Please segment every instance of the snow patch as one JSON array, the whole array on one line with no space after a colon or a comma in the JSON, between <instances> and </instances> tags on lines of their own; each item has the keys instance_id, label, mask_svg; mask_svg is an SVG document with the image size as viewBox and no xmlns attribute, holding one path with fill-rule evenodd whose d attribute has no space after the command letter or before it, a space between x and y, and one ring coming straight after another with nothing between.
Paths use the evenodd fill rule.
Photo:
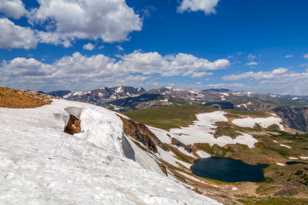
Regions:
<instances>
[{"instance_id":1,"label":"snow patch","mask_svg":"<svg viewBox=\"0 0 308 205\"><path fill-rule=\"evenodd\" d=\"M242 135L238 136L234 139L228 136L223 136L216 138L214 134L216 127L215 122L225 122L229 120L225 116L225 112L221 111L214 111L216 112L204 113L196 115L198 121L194 121L193 124L187 127L172 129L170 131L170 135L186 145L189 145L197 143L206 143L212 145L224 146L228 144L241 144L246 145L250 148L254 148L254 146L257 141L254 137L246 133L242 133Z\"/></svg>"},{"instance_id":2,"label":"snow patch","mask_svg":"<svg viewBox=\"0 0 308 205\"><path fill-rule=\"evenodd\" d=\"M231 122L234 124L240 127L245 127L252 128L256 126L256 124L259 124L261 127L266 128L270 127L272 125L278 125L281 130L285 129L284 128L282 124L282 122L281 118L272 116L271 117L259 118L246 117L246 118L235 119Z\"/></svg>"},{"instance_id":3,"label":"snow patch","mask_svg":"<svg viewBox=\"0 0 308 205\"><path fill-rule=\"evenodd\" d=\"M157 128L149 126L147 126L152 133L157 137L158 137L161 142L164 143L171 144L171 139L167 131Z\"/></svg>"},{"instance_id":4,"label":"snow patch","mask_svg":"<svg viewBox=\"0 0 308 205\"><path fill-rule=\"evenodd\" d=\"M288 149L291 149L293 147L283 144L278 144L282 147L284 147Z\"/></svg>"},{"instance_id":5,"label":"snow patch","mask_svg":"<svg viewBox=\"0 0 308 205\"><path fill-rule=\"evenodd\" d=\"M212 156L210 154L201 150L199 150L195 153L201 158L209 158Z\"/></svg>"},{"instance_id":6,"label":"snow patch","mask_svg":"<svg viewBox=\"0 0 308 205\"><path fill-rule=\"evenodd\" d=\"M280 162L276 163L276 165L281 166L287 166L283 163L278 163Z\"/></svg>"}]
</instances>

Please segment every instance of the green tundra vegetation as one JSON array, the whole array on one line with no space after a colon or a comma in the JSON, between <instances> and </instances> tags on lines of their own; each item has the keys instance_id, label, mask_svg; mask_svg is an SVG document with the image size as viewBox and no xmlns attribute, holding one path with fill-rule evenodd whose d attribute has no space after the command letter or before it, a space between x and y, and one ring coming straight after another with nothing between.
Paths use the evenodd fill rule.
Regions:
<instances>
[{"instance_id":1,"label":"green tundra vegetation","mask_svg":"<svg viewBox=\"0 0 308 205\"><path fill-rule=\"evenodd\" d=\"M177 128L190 125L196 118L196 114L198 113L214 111L215 109L207 106L196 104L173 104L173 105L157 107L138 110L131 110L125 113L129 117L136 121L144 123L151 126L163 129L168 130L172 128Z\"/></svg>"},{"instance_id":2,"label":"green tundra vegetation","mask_svg":"<svg viewBox=\"0 0 308 205\"><path fill-rule=\"evenodd\" d=\"M202 150L214 156L225 157L234 159L238 159L250 164L268 164L268 166L264 171L266 180L257 184L256 194L259 198L247 198L247 196L240 197L244 205L304 205L308 204L308 162L302 159L301 156L308 156L308 134L293 134L279 130L278 126L271 126L266 129L259 126L252 128L245 128L234 125L231 121L236 118L245 117L267 117L271 114L264 112L246 112L235 110L225 110L226 116L229 120L228 122L217 122L214 136L219 137L224 135L234 138L243 133L248 133L258 140L255 148L251 149L244 145L236 144L232 144L221 147L217 145L210 146L209 144L195 144L191 147L194 151L198 150ZM173 104L173 105L136 110L132 110L126 113L130 117L135 120L149 125L167 130L190 125L196 118L196 113L211 112L217 109L197 104ZM188 156L182 154L174 148L174 151L177 158L187 163L191 163L192 159ZM228 184L223 182L215 182L210 179L205 179L207 182L217 184ZM288 163L284 166L278 165ZM291 160L294 163L288 164ZM268 196L275 196L269 199Z\"/></svg>"}]
</instances>

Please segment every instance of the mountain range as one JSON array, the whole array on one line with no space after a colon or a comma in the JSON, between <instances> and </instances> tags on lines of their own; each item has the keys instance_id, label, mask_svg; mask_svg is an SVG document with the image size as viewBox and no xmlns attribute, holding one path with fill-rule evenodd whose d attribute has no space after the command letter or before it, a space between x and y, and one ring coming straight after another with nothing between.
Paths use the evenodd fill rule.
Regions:
<instances>
[{"instance_id":1,"label":"mountain range","mask_svg":"<svg viewBox=\"0 0 308 205\"><path fill-rule=\"evenodd\" d=\"M6 88L0 88L0 116L2 120L0 138L0 177L5 182L0 184L1 193L0 204L7 204L12 201L27 204L71 204L73 200L77 204L194 204L216 205L287 204L299 203L300 205L307 204L308 168L308 134L296 128L299 124L305 125L307 118L299 116L307 114L303 106L306 98L297 99L293 96L282 96L264 95L247 92L236 92L224 89L220 90L204 90L200 91L171 88L163 88L150 90L128 87L114 87L79 92L63 91L52 92L56 97L39 92L17 90ZM211 160L213 165L201 165ZM268 106L259 106L266 102ZM111 107L113 111L103 107Z\"/></svg>"},{"instance_id":2,"label":"mountain range","mask_svg":"<svg viewBox=\"0 0 308 205\"><path fill-rule=\"evenodd\" d=\"M119 86L110 88L106 87L100 89L96 89L88 91L74 91L64 90L49 92L47 94L65 99L89 103L106 107L114 110L123 111L127 111L133 109L141 109L158 106L169 105L175 102L188 103L192 103L218 107L222 109L235 109L247 111L273 111L285 120L285 121L290 127L304 132L308 131L308 115L307 111L308 103L308 96L299 96L268 94L259 94L261 93L234 91L225 88L217 89L206 89L202 90L182 89L171 87L165 87L154 89L146 90L143 88L137 88L126 86Z\"/></svg>"}]
</instances>

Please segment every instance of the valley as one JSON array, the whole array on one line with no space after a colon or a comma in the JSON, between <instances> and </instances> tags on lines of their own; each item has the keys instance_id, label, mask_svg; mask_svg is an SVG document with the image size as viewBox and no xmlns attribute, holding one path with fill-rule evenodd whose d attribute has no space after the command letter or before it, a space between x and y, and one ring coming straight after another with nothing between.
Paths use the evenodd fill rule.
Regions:
<instances>
[{"instance_id":1,"label":"valley","mask_svg":"<svg viewBox=\"0 0 308 205\"><path fill-rule=\"evenodd\" d=\"M121 93L109 95L134 107L113 107L112 101L100 99L104 104L97 103L98 98L93 98L91 92L85 92L87 97L82 94L76 99L70 99L76 101L86 101L117 110L116 114L123 123L123 131L127 137L123 139L122 148L125 157L138 163L146 170L162 173L168 178L173 179L197 193L214 199L226 205L260 205L285 204L293 202L300 205L306 204L308 200L308 134L290 127L288 122L270 109L244 109L234 103L234 108L222 107L226 99L219 100L214 98L215 103L210 103L211 99L204 101L184 97L191 94L197 96L196 92L180 90L180 95L162 93L158 99L141 97L148 91L141 89L132 89L142 91L138 94L134 93L134 97L125 93L125 88L110 89ZM13 100L2 106L7 107L18 107L20 97L14 97L14 93L22 96L28 96L24 102L33 103L33 107L40 107L42 103L48 104L62 101L69 94L65 91L65 96L52 97L43 93L39 93L9 89L4 88L5 92L1 92L2 97L10 96ZM90 142L99 143L95 146L108 147L111 142L109 138L101 139L97 136L93 139L84 130L87 125L81 122L81 132L89 136ZM88 116L99 124L92 125L91 130L97 130L96 126L100 126L101 117L95 117L91 110ZM87 103L80 103L64 100L67 105L71 104L80 107L91 106ZM212 160L211 165L202 164L196 165L200 162ZM112 145L112 153L119 149L118 145ZM221 98L227 96L227 94L214 93ZM105 133L104 128L100 128L100 133ZM34 100L27 99L41 99L40 103ZM221 160L221 168L216 164ZM94 95L102 96L99 92ZM136 102L131 99L138 98ZM57 112L62 112L60 107ZM184 96L183 93L191 93ZM32 107L29 103L27 106ZM214 91L210 91L212 95Z\"/></svg>"},{"instance_id":2,"label":"valley","mask_svg":"<svg viewBox=\"0 0 308 205\"><path fill-rule=\"evenodd\" d=\"M197 120L196 113L213 113L222 111L214 108L198 104L185 104L180 104L136 110L130 110L126 114L134 120L162 129L158 133L157 129L151 129L155 134L164 135L169 141L164 139L176 160L170 164L170 159L166 158L163 164L170 169L170 172L180 180L191 185L199 192L209 194L216 197L221 200L226 204L242 203L249 204L278 204L289 203L293 201L300 204L306 204L308 193L307 179L308 173L308 149L308 135L288 128L286 124L274 113L266 111L223 110L224 116L228 119L220 119L213 124L210 129L202 129L201 133L194 129L189 129L185 132L185 127L189 127L195 122L199 126L203 126ZM190 167L195 160L211 156L222 157L229 159L236 159L252 165L268 164L264 170L264 174L265 178L264 182L235 182L231 183L219 181L208 178L201 178L196 176L191 172ZM206 143L193 138L199 138L203 135L208 139L209 135L204 135L204 132L210 132L218 141ZM242 135L245 133L244 138L234 144L231 141ZM255 139L254 143L249 143L247 136L251 136ZM219 137L224 137L221 143ZM231 203L226 198L232 199ZM180 132L173 131L178 129ZM231 138L224 138L228 136Z\"/></svg>"},{"instance_id":3,"label":"valley","mask_svg":"<svg viewBox=\"0 0 308 205\"><path fill-rule=\"evenodd\" d=\"M245 0L35 0L0 0L0 205L308 205L308 0Z\"/></svg>"}]
</instances>

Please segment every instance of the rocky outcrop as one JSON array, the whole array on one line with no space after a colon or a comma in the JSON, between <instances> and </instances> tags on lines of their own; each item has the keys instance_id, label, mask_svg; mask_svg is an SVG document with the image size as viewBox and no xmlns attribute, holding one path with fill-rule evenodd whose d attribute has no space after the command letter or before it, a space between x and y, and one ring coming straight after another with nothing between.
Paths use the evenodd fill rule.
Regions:
<instances>
[{"instance_id":1,"label":"rocky outcrop","mask_svg":"<svg viewBox=\"0 0 308 205\"><path fill-rule=\"evenodd\" d=\"M80 133L81 131L81 122L80 117L82 110L81 108L77 107L69 107L65 108L65 110L69 115L69 118L66 124L64 131L65 132L72 135L75 134Z\"/></svg>"},{"instance_id":2,"label":"rocky outcrop","mask_svg":"<svg viewBox=\"0 0 308 205\"><path fill-rule=\"evenodd\" d=\"M285 106L283 107L278 107L272 110L276 113L276 114L280 116L283 120L289 127L300 131L307 132L308 132L308 107L293 107Z\"/></svg>"},{"instance_id":3,"label":"rocky outcrop","mask_svg":"<svg viewBox=\"0 0 308 205\"><path fill-rule=\"evenodd\" d=\"M36 92L17 90L9 88L1 87L0 88L0 107L15 108L34 108L42 106L51 103L51 98L45 95Z\"/></svg>"},{"instance_id":4,"label":"rocky outcrop","mask_svg":"<svg viewBox=\"0 0 308 205\"><path fill-rule=\"evenodd\" d=\"M178 147L182 147L189 153L193 152L192 151L192 146L190 145L186 145L181 142L175 138L173 136L171 139L171 144L172 144Z\"/></svg>"},{"instance_id":5,"label":"rocky outcrop","mask_svg":"<svg viewBox=\"0 0 308 205\"><path fill-rule=\"evenodd\" d=\"M145 146L149 150L153 152L157 153L157 148L156 146L161 143L160 142L158 138L147 128L144 124L135 122L129 119L123 118L125 117L119 117L121 118L123 122L123 126L124 132L126 135L131 137L139 142Z\"/></svg>"},{"instance_id":6,"label":"rocky outcrop","mask_svg":"<svg viewBox=\"0 0 308 205\"><path fill-rule=\"evenodd\" d=\"M75 134L80 133L81 131L81 122L78 118L73 115L70 115L69 118L67 125L65 127L64 132L65 132L72 135Z\"/></svg>"}]
</instances>

